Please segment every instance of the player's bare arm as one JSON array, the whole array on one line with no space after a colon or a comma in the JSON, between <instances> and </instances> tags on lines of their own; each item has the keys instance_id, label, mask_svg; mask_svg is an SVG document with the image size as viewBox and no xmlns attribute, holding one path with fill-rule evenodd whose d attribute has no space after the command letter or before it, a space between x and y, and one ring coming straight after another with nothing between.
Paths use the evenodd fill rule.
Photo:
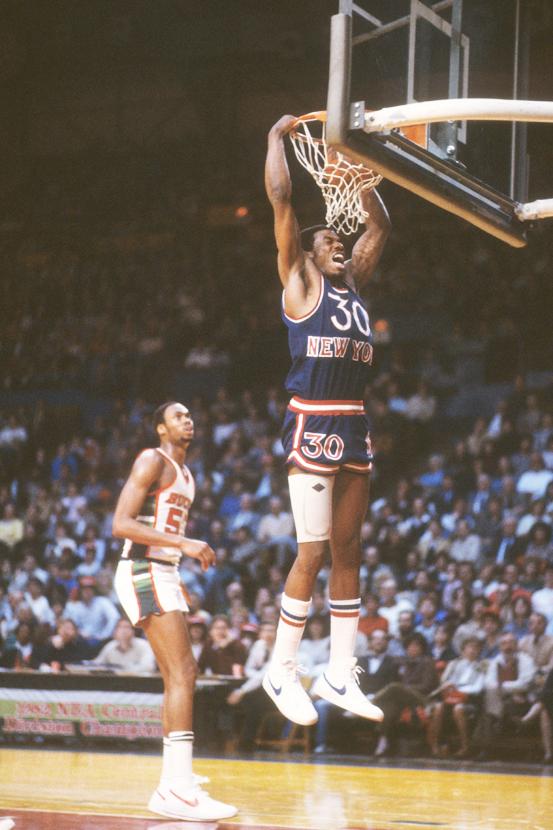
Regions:
<instances>
[{"instance_id":1,"label":"player's bare arm","mask_svg":"<svg viewBox=\"0 0 553 830\"><path fill-rule=\"evenodd\" d=\"M154 450L147 450L136 459L128 479L122 490L115 510L113 522L113 536L120 538L127 538L138 544L167 547L172 547L186 555L199 560L204 571L215 562L215 554L207 543L169 533L160 532L141 523L136 518L147 495L162 476L165 464L161 455Z\"/></svg>"},{"instance_id":2,"label":"player's bare arm","mask_svg":"<svg viewBox=\"0 0 553 830\"><path fill-rule=\"evenodd\" d=\"M354 246L348 269L348 282L358 289L364 286L368 281L373 273L380 258L385 244L391 229L391 222L385 206L375 188L368 191L364 191L362 197L363 208L368 214L365 231Z\"/></svg>"},{"instance_id":3,"label":"player's bare arm","mask_svg":"<svg viewBox=\"0 0 553 830\"><path fill-rule=\"evenodd\" d=\"M285 152L284 139L295 123L295 116L285 115L270 130L268 138L268 148L265 169L265 185L268 198L273 208L275 235L278 253L278 269L280 279L285 289L285 305L287 313L295 317L303 316L317 301L320 288L320 276L314 265L306 259L302 249L299 225L292 204L292 184Z\"/></svg>"}]
</instances>

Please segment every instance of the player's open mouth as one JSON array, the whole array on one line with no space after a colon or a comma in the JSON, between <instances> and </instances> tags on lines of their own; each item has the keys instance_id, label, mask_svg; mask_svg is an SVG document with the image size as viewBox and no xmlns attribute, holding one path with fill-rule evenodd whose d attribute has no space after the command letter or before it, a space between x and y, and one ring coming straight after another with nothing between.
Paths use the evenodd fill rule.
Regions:
<instances>
[{"instance_id":1,"label":"player's open mouth","mask_svg":"<svg viewBox=\"0 0 553 830\"><path fill-rule=\"evenodd\" d=\"M339 252L338 252L332 256L332 261L335 263L343 266L345 261L344 254Z\"/></svg>"}]
</instances>

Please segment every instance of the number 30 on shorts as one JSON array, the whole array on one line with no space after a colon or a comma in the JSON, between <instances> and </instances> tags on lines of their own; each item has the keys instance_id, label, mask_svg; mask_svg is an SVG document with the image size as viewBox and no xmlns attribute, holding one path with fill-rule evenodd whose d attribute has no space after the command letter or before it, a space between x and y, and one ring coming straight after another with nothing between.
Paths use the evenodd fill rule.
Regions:
<instances>
[{"instance_id":1,"label":"number 30 on shorts","mask_svg":"<svg viewBox=\"0 0 553 830\"><path fill-rule=\"evenodd\" d=\"M318 459L323 453L328 458L334 461L340 460L343 454L344 447L344 443L341 437L335 434L325 434L310 432L305 432L302 437L308 441L307 445L303 444L301 448L303 453L308 457L312 459Z\"/></svg>"}]
</instances>

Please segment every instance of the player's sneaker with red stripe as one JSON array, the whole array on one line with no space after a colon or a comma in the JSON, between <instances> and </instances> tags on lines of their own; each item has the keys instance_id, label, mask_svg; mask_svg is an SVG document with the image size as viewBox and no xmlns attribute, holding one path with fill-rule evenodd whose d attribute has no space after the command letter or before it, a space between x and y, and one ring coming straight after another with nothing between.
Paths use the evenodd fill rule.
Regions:
<instances>
[{"instance_id":1,"label":"player's sneaker with red stripe","mask_svg":"<svg viewBox=\"0 0 553 830\"><path fill-rule=\"evenodd\" d=\"M198 786L194 786L186 790L160 785L149 799L148 807L151 811L160 815L185 821L217 821L235 816L238 812L237 808L211 798L208 793Z\"/></svg>"},{"instance_id":2,"label":"player's sneaker with red stripe","mask_svg":"<svg viewBox=\"0 0 553 830\"><path fill-rule=\"evenodd\" d=\"M315 723L318 719L318 714L309 696L300 681L299 676L301 669L293 657L279 662L274 661L270 666L262 681L262 686L284 717L293 722L302 725L309 725Z\"/></svg>"},{"instance_id":3,"label":"player's sneaker with red stripe","mask_svg":"<svg viewBox=\"0 0 553 830\"><path fill-rule=\"evenodd\" d=\"M359 687L358 675L362 670L357 664L357 660L352 658L335 677L334 672L329 680L328 668L316 681L311 690L313 695L324 699L333 704L361 717L376 721L382 721L384 717L382 710L370 702Z\"/></svg>"}]
</instances>

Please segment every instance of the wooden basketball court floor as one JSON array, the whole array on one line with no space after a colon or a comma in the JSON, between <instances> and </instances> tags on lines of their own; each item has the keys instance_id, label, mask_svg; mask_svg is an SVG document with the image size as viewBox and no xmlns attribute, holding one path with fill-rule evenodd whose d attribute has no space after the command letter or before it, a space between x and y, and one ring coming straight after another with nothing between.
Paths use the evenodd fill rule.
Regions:
<instances>
[{"instance_id":1,"label":"wooden basketball court floor","mask_svg":"<svg viewBox=\"0 0 553 830\"><path fill-rule=\"evenodd\" d=\"M210 792L216 797L235 804L241 809L237 818L217 824L173 821L149 814L146 803L158 780L160 758L142 754L6 748L0 750L0 829L4 818L11 817L15 822L15 830L169 830L192 828L196 830L276 830L433 830L553 830L553 779L550 768L528 767L525 774L477 770L467 764L454 768L413 768L288 760L197 759L195 771L211 778Z\"/></svg>"}]
</instances>

